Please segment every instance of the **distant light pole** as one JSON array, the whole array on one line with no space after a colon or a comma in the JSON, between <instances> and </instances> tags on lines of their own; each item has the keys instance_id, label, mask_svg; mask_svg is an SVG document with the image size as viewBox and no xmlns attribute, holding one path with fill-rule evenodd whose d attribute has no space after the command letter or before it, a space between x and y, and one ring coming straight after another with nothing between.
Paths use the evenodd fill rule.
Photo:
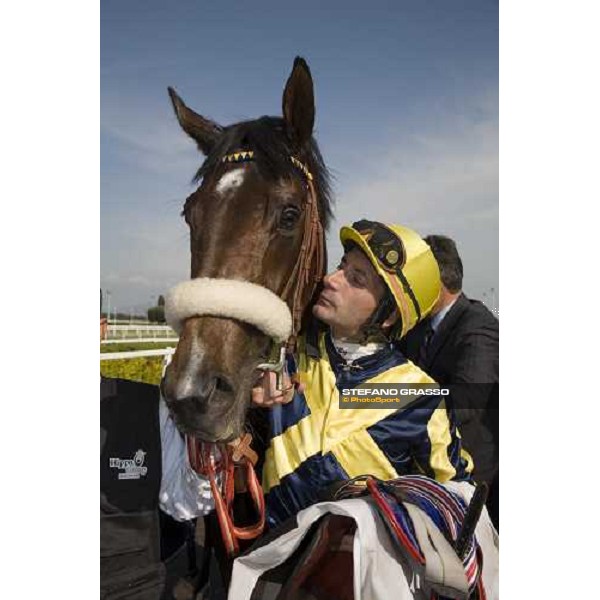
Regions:
<instances>
[{"instance_id":1,"label":"distant light pole","mask_svg":"<svg viewBox=\"0 0 600 600\"><path fill-rule=\"evenodd\" d=\"M107 305L107 324L109 320L110 321L111 314L110 313L110 309L111 291L109 290L106 291Z\"/></svg>"}]
</instances>

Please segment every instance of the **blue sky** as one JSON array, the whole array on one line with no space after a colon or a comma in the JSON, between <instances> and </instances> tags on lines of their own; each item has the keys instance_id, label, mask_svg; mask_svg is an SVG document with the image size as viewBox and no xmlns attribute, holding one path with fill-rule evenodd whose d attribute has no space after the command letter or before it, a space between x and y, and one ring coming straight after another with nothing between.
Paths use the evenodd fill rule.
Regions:
<instances>
[{"instance_id":1,"label":"blue sky","mask_svg":"<svg viewBox=\"0 0 600 600\"><path fill-rule=\"evenodd\" d=\"M122 311L142 311L171 286L189 276L189 253L186 227L179 215L183 202L193 189L189 182L203 158L178 126L165 89L171 84L192 109L223 124L267 114L280 115L282 90L296 55L305 57L313 73L316 99L316 137L326 161L335 176L336 217L328 236L331 265L342 251L336 236L340 225L363 217L405 224L423 233L444 233L456 239L465 265L465 292L490 304L492 286L498 299L498 2L486 0L461 1L329 2L209 2L141 0L101 0L101 287L111 291L111 305Z\"/></svg>"}]
</instances>

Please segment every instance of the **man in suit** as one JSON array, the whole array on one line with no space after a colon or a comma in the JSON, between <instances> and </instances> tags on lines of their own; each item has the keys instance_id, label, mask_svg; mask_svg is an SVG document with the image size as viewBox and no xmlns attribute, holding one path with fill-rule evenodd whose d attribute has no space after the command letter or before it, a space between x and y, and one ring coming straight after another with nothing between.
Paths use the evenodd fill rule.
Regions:
<instances>
[{"instance_id":1,"label":"man in suit","mask_svg":"<svg viewBox=\"0 0 600 600\"><path fill-rule=\"evenodd\" d=\"M492 520L498 527L497 487L498 483L498 423L499 333L498 320L481 302L467 298L462 291L463 265L454 241L446 236L430 235L424 239L431 248L440 268L442 287L440 297L430 316L411 331L403 341L402 347L407 357L414 362L439 383L449 386L465 449L470 452L475 464L473 476L476 481L486 481L490 486L488 506Z\"/></svg>"}]
</instances>

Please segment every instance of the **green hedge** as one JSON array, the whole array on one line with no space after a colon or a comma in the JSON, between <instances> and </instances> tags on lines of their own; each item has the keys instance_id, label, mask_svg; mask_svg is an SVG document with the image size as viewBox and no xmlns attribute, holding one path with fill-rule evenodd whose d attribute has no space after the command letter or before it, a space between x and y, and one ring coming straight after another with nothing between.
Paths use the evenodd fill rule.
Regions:
<instances>
[{"instance_id":1,"label":"green hedge","mask_svg":"<svg viewBox=\"0 0 600 600\"><path fill-rule=\"evenodd\" d=\"M101 344L100 349L100 353L109 352L126 352L140 350L160 349L170 347L175 348L178 340L174 340L171 342L152 342L140 343L133 340L128 343L113 343Z\"/></svg>"},{"instance_id":2,"label":"green hedge","mask_svg":"<svg viewBox=\"0 0 600 600\"><path fill-rule=\"evenodd\" d=\"M158 385L160 381L162 372L163 356L156 357L145 357L129 359L101 361L100 366L101 374L107 377L120 378L154 384Z\"/></svg>"},{"instance_id":3,"label":"green hedge","mask_svg":"<svg viewBox=\"0 0 600 600\"><path fill-rule=\"evenodd\" d=\"M154 357L145 357L115 360L100 361L100 366L101 374L107 377L120 378L154 384L159 384L162 372L163 356L158 356ZM159 349L176 346L176 339L172 342L152 342L140 343L133 340L127 343L105 344L100 344L100 353L125 352L144 350Z\"/></svg>"}]
</instances>

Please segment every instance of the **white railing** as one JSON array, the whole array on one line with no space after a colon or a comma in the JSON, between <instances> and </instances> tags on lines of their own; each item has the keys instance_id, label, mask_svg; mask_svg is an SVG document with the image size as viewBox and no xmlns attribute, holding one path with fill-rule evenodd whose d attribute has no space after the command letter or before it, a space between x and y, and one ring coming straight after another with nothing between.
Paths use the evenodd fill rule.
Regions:
<instances>
[{"instance_id":1,"label":"white railing","mask_svg":"<svg viewBox=\"0 0 600 600\"><path fill-rule=\"evenodd\" d=\"M168 348L147 350L120 352L112 352L100 353L100 361L111 360L116 360L136 358L146 357L161 356L165 357L166 362L175 352L175 347L170 347Z\"/></svg>"},{"instance_id":2,"label":"white railing","mask_svg":"<svg viewBox=\"0 0 600 600\"><path fill-rule=\"evenodd\" d=\"M177 334L172 328L167 325L137 325L133 324L125 325L119 325L109 324L106 331L105 341L120 339L136 339L161 338L177 339Z\"/></svg>"},{"instance_id":3,"label":"white railing","mask_svg":"<svg viewBox=\"0 0 600 600\"><path fill-rule=\"evenodd\" d=\"M156 343L177 343L179 338L167 337L169 338L139 338L107 339L101 341L101 345L110 344L119 344Z\"/></svg>"}]
</instances>

